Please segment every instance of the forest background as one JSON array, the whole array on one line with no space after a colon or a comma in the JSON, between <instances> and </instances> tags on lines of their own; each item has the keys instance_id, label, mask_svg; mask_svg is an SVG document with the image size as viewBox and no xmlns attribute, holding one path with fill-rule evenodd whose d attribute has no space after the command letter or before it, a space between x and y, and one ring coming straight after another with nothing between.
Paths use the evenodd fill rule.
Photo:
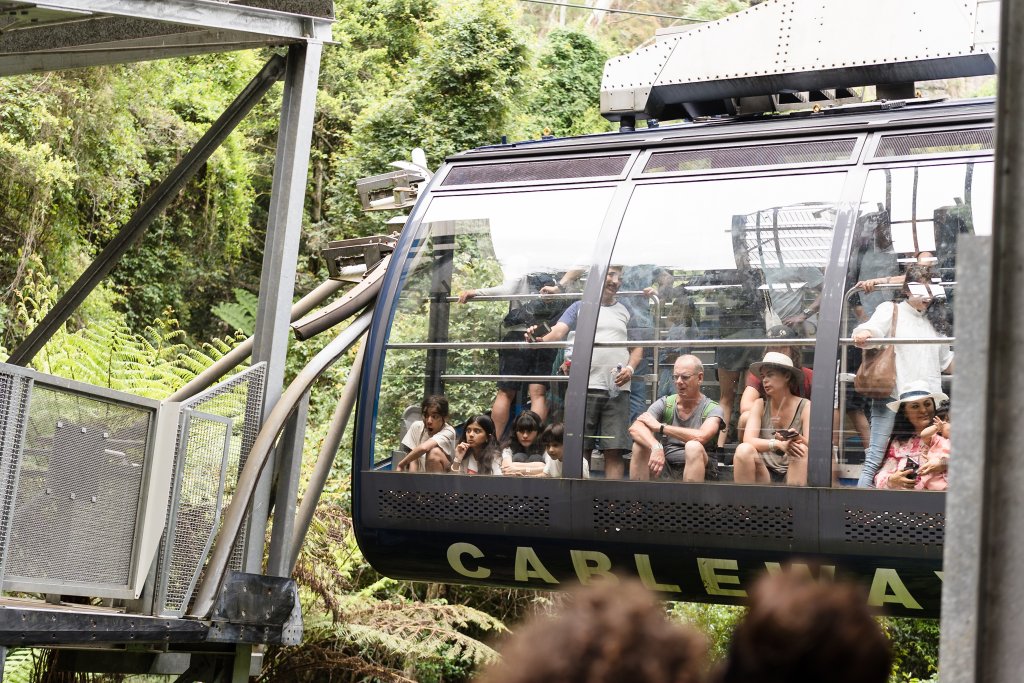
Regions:
<instances>
[{"instance_id":1,"label":"forest background","mask_svg":"<svg viewBox=\"0 0 1024 683\"><path fill-rule=\"evenodd\" d=\"M586 10L510 0L336 0L335 45L325 48L317 104L296 293L303 294L327 278L319 251L330 240L387 232L387 214L364 214L359 207L354 180L389 170L388 164L422 146L433 169L449 154L508 137L517 140L613 130L598 112L599 83L605 59L632 50L678 20L598 11L617 8L707 20L738 11L758 0L575 0ZM0 92L0 361L10 353L266 61L269 52L246 52L7 78ZM176 200L32 363L40 371L158 398L166 397L253 330L281 95L279 85L233 133ZM350 533L348 483L350 440L346 437L296 574L303 589L306 637L301 647L277 651L270 656L263 680L304 680L461 681L495 655L488 643L531 611L549 609L562 598L556 594L416 584L381 578L363 561ZM935 675L938 623L892 619L885 623L898 646L896 681ZM349 356L314 389L305 456L313 460L351 362ZM669 612L704 629L720 657L740 610L726 607L672 604ZM13 651L6 666L10 681L43 674L47 658L31 650ZM290 346L289 369L294 374L326 341L315 339ZM952 96L994 94L994 84L962 81L943 84Z\"/></svg>"}]
</instances>

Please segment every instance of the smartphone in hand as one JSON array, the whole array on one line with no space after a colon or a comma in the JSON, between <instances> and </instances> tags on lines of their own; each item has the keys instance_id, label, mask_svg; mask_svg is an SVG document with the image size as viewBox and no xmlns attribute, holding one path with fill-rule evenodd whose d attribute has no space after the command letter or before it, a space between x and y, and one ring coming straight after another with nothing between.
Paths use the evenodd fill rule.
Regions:
<instances>
[{"instance_id":1,"label":"smartphone in hand","mask_svg":"<svg viewBox=\"0 0 1024 683\"><path fill-rule=\"evenodd\" d=\"M799 432L795 430L791 429L787 429L783 430L777 430L775 433L775 438L779 440L791 440L799 436Z\"/></svg>"},{"instance_id":2,"label":"smartphone in hand","mask_svg":"<svg viewBox=\"0 0 1024 683\"><path fill-rule=\"evenodd\" d=\"M552 329L550 325L546 322L539 322L535 327L533 334L534 338L539 338L545 336L550 333Z\"/></svg>"},{"instance_id":3,"label":"smartphone in hand","mask_svg":"<svg viewBox=\"0 0 1024 683\"><path fill-rule=\"evenodd\" d=\"M906 468L908 471L905 477L909 480L916 480L918 476L918 468L920 467L919 463L908 458Z\"/></svg>"}]
</instances>

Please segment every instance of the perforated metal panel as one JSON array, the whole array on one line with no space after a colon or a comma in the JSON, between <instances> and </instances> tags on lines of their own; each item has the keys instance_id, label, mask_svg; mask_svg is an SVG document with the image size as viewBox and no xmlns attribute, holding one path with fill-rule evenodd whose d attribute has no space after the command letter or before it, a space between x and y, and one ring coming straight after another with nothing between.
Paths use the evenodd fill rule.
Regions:
<instances>
[{"instance_id":1,"label":"perforated metal panel","mask_svg":"<svg viewBox=\"0 0 1024 683\"><path fill-rule=\"evenodd\" d=\"M691 149L653 153L644 168L643 173L679 172L748 167L757 167L850 160L856 147L856 137L836 140L808 141L752 146L744 146L708 149Z\"/></svg>"},{"instance_id":2,"label":"perforated metal panel","mask_svg":"<svg viewBox=\"0 0 1024 683\"><path fill-rule=\"evenodd\" d=\"M32 381L31 377L11 372L0 372L0 577L4 576L6 552L10 535L12 516L18 483L18 475L22 454L26 430Z\"/></svg>"},{"instance_id":3,"label":"perforated metal panel","mask_svg":"<svg viewBox=\"0 0 1024 683\"><path fill-rule=\"evenodd\" d=\"M230 502L238 476L259 430L262 413L266 363L259 363L183 403L182 421L175 456L172 496L167 525L161 546L155 611L164 615L180 615L187 609L221 519L220 513ZM241 542L233 550L230 565L232 569L241 569Z\"/></svg>"},{"instance_id":4,"label":"perforated metal panel","mask_svg":"<svg viewBox=\"0 0 1024 683\"><path fill-rule=\"evenodd\" d=\"M20 584L87 583L100 587L123 588L129 584L147 448L154 417L153 410L36 383L33 389L24 453L21 464L7 562L6 579Z\"/></svg>"},{"instance_id":5,"label":"perforated metal panel","mask_svg":"<svg viewBox=\"0 0 1024 683\"><path fill-rule=\"evenodd\" d=\"M914 545L941 546L944 541L944 513L934 513L899 511L895 512L882 510L855 508L847 508L845 512L844 531L844 538L847 543L866 543L880 545Z\"/></svg>"},{"instance_id":6,"label":"perforated metal panel","mask_svg":"<svg viewBox=\"0 0 1024 683\"><path fill-rule=\"evenodd\" d=\"M961 130L882 136L873 156L879 158L915 156L957 152L969 152L990 150L994 148L994 131L991 127Z\"/></svg>"},{"instance_id":7,"label":"perforated metal panel","mask_svg":"<svg viewBox=\"0 0 1024 683\"><path fill-rule=\"evenodd\" d=\"M381 519L450 522L477 522L499 524L510 524L541 527L550 526L550 499L546 496L507 495L458 492L420 492L389 489L377 489L377 512Z\"/></svg>"},{"instance_id":8,"label":"perforated metal panel","mask_svg":"<svg viewBox=\"0 0 1024 683\"><path fill-rule=\"evenodd\" d=\"M612 176L620 176L630 155L609 156L548 160L509 162L503 162L452 167L442 183L443 186L487 184Z\"/></svg>"},{"instance_id":9,"label":"perforated metal panel","mask_svg":"<svg viewBox=\"0 0 1024 683\"><path fill-rule=\"evenodd\" d=\"M794 539L794 515L792 506L780 506L623 500L602 498L593 498L593 527L595 531L609 533L623 531L637 531L657 533L716 536L738 536L752 538L766 538L790 541Z\"/></svg>"}]
</instances>

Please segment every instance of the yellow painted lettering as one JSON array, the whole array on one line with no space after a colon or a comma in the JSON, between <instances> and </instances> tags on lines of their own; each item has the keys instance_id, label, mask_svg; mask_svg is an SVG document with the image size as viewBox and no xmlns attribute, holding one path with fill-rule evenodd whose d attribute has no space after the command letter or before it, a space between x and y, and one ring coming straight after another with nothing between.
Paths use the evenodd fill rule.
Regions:
<instances>
[{"instance_id":1,"label":"yellow painted lettering","mask_svg":"<svg viewBox=\"0 0 1024 683\"><path fill-rule=\"evenodd\" d=\"M467 556L477 559L484 558L484 553L476 546L470 543L458 542L450 545L447 551L447 559L452 569L457 573L468 578L481 579L485 579L490 576L491 571L484 567L478 567L475 569L469 569L464 565L463 557Z\"/></svg>"},{"instance_id":2,"label":"yellow painted lettering","mask_svg":"<svg viewBox=\"0 0 1024 683\"><path fill-rule=\"evenodd\" d=\"M698 567L707 595L717 595L741 597L746 597L746 590L724 588L723 585L738 585L740 581L738 576L727 574L720 574L719 571L729 571L734 572L738 570L738 563L734 560L706 558L697 558Z\"/></svg>"},{"instance_id":3,"label":"yellow painted lettering","mask_svg":"<svg viewBox=\"0 0 1024 683\"><path fill-rule=\"evenodd\" d=\"M617 581L617 577L611 572L611 559L603 553L595 551L570 550L571 559L578 578L582 585L589 585L593 577Z\"/></svg>"},{"instance_id":4,"label":"yellow painted lettering","mask_svg":"<svg viewBox=\"0 0 1024 683\"><path fill-rule=\"evenodd\" d=\"M514 572L516 581L528 582L531 578L538 578L550 584L557 584L558 582L543 565L536 553L531 547L517 547Z\"/></svg>"},{"instance_id":5,"label":"yellow painted lettering","mask_svg":"<svg viewBox=\"0 0 1024 683\"><path fill-rule=\"evenodd\" d=\"M655 579L651 563L650 556L646 554L635 554L634 557L639 578L647 588L654 591L669 592L681 592L681 586L674 584L664 584L660 583Z\"/></svg>"},{"instance_id":6,"label":"yellow painted lettering","mask_svg":"<svg viewBox=\"0 0 1024 683\"><path fill-rule=\"evenodd\" d=\"M879 568L875 573L869 595L869 604L873 606L882 606L887 603L899 604L909 609L922 609L921 605L913 598L898 575L895 569Z\"/></svg>"},{"instance_id":7,"label":"yellow painted lettering","mask_svg":"<svg viewBox=\"0 0 1024 683\"><path fill-rule=\"evenodd\" d=\"M807 564L797 563L787 564L784 569L782 563L772 562L765 562L766 569L767 573L773 576L781 574L784 570L798 573L809 578L814 578L810 568ZM835 566L827 565L820 565L817 579L833 581L835 578Z\"/></svg>"}]
</instances>

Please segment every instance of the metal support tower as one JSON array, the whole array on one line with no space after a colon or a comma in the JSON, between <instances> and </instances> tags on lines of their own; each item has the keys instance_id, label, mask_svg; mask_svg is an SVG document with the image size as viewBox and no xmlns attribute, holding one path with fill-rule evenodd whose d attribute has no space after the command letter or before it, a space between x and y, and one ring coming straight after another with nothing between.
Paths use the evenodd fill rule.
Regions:
<instances>
[{"instance_id":1,"label":"metal support tower","mask_svg":"<svg viewBox=\"0 0 1024 683\"><path fill-rule=\"evenodd\" d=\"M959 328L971 333L957 349L954 446L958 457L951 462L951 485L947 500L948 522L944 561L943 617L941 622L940 673L942 683L1017 683L1024 668L1024 650L1019 646L1024 602L1024 544L1024 470L1016 429L1019 419L1020 396L1024 396L1024 296L1024 230L1024 175L1019 171L1024 148L1024 123L1019 114L1024 102L1024 49L1018 39L1024 29L1024 0L1002 0L1001 10L994 217L992 241L976 242L964 250L970 266L972 295L961 297L973 303L958 310Z\"/></svg>"},{"instance_id":2,"label":"metal support tower","mask_svg":"<svg viewBox=\"0 0 1024 683\"><path fill-rule=\"evenodd\" d=\"M306 189L315 102L322 44L290 46L287 62L271 202L270 206L253 352L253 362L268 362L264 419L280 399L283 386L296 267L301 235L303 203ZM279 458L272 458L257 487L248 526L243 571L262 573L265 534L270 509L271 487L279 459L281 471L290 471L292 458L300 457L305 424L297 426L290 448L283 448Z\"/></svg>"}]
</instances>

